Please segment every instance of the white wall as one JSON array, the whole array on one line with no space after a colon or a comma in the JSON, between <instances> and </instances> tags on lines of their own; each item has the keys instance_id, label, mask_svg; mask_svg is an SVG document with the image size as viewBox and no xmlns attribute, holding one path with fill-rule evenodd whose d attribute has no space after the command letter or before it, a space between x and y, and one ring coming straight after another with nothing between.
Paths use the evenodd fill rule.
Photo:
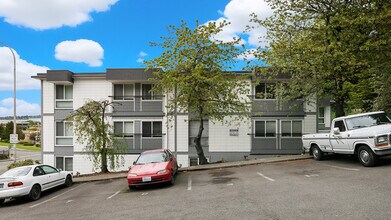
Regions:
<instances>
[{"instance_id":1,"label":"white wall","mask_svg":"<svg viewBox=\"0 0 391 220\"><path fill-rule=\"evenodd\" d=\"M84 105L86 101L90 99L98 101L103 100L110 100L112 99L108 96L112 96L113 92L112 91L112 83L109 82L104 79L88 79L86 80L82 79L78 79L74 81L73 88L73 105L74 109L77 109Z\"/></svg>"},{"instance_id":2,"label":"white wall","mask_svg":"<svg viewBox=\"0 0 391 220\"><path fill-rule=\"evenodd\" d=\"M50 165L54 167L55 167L55 165L54 154L43 154L43 159L42 163L45 164Z\"/></svg>"},{"instance_id":3,"label":"white wall","mask_svg":"<svg viewBox=\"0 0 391 220\"><path fill-rule=\"evenodd\" d=\"M177 158L177 162L179 166L181 165L183 167L188 167L189 165L189 159L188 155L178 155Z\"/></svg>"},{"instance_id":4,"label":"white wall","mask_svg":"<svg viewBox=\"0 0 391 220\"><path fill-rule=\"evenodd\" d=\"M238 124L234 122L230 125L226 123L218 122L212 123L214 122L209 121L209 152L250 152L251 148L251 135L247 135L251 132L251 120L247 119ZM239 136L230 136L230 129L239 129ZM226 120L234 120L231 118L226 116Z\"/></svg>"},{"instance_id":5,"label":"white wall","mask_svg":"<svg viewBox=\"0 0 391 220\"><path fill-rule=\"evenodd\" d=\"M75 154L73 157L73 173L75 176L77 172L80 174L88 174L96 172L100 172L100 167L94 169L92 161L89 158L86 154ZM138 155L124 155L124 165L114 170L108 169L112 172L121 171L127 171L129 168L138 157Z\"/></svg>"},{"instance_id":6,"label":"white wall","mask_svg":"<svg viewBox=\"0 0 391 220\"><path fill-rule=\"evenodd\" d=\"M188 133L189 127L189 123L188 116L186 115L178 115L177 118L177 127L178 125L177 132L177 144L178 144L177 148L178 152L188 152L189 140L189 131ZM172 117L172 120L168 122L168 126L166 135L168 139L167 144L168 149L170 149L173 153L174 151L175 144L174 137L174 130L175 132L174 125L174 120ZM167 123L164 123L163 126L167 127Z\"/></svg>"},{"instance_id":7,"label":"white wall","mask_svg":"<svg viewBox=\"0 0 391 220\"><path fill-rule=\"evenodd\" d=\"M43 113L54 113L54 106L55 92L55 88L54 84L46 81L42 81L42 88L43 98L42 103Z\"/></svg>"},{"instance_id":8,"label":"white wall","mask_svg":"<svg viewBox=\"0 0 391 220\"><path fill-rule=\"evenodd\" d=\"M43 115L42 118L43 126L42 124L43 129L42 131L43 137L43 141L42 139L43 145L43 152L54 152L55 138L55 130L54 117L52 114L51 116Z\"/></svg>"},{"instance_id":9,"label":"white wall","mask_svg":"<svg viewBox=\"0 0 391 220\"><path fill-rule=\"evenodd\" d=\"M307 115L304 117L303 128L303 134L317 133L316 132L317 117L314 113L314 115Z\"/></svg>"}]
</instances>

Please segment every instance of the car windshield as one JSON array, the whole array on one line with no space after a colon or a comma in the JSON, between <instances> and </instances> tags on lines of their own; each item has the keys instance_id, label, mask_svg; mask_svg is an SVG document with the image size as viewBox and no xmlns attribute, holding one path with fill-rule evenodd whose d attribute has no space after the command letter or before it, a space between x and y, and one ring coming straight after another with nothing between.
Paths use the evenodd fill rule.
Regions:
<instances>
[{"instance_id":1,"label":"car windshield","mask_svg":"<svg viewBox=\"0 0 391 220\"><path fill-rule=\"evenodd\" d=\"M136 164L142 164L153 163L166 162L168 159L168 157L166 153L164 152L151 152L149 153L145 153L141 154L137 161L136 160Z\"/></svg>"},{"instance_id":2,"label":"car windshield","mask_svg":"<svg viewBox=\"0 0 391 220\"><path fill-rule=\"evenodd\" d=\"M1 177L15 177L26 176L29 172L31 169L31 167L19 167L17 168L12 169L8 171L7 171L0 176Z\"/></svg>"},{"instance_id":3,"label":"car windshield","mask_svg":"<svg viewBox=\"0 0 391 220\"><path fill-rule=\"evenodd\" d=\"M378 113L376 114L375 114L360 116L346 119L346 124L348 129L350 130L377 125L391 123L391 119L384 113Z\"/></svg>"}]
</instances>

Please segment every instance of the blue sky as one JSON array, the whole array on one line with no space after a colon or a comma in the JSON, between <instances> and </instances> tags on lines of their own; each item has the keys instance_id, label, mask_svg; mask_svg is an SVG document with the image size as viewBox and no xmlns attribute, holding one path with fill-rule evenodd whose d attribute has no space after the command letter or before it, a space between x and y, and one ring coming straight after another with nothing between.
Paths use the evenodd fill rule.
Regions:
<instances>
[{"instance_id":1,"label":"blue sky","mask_svg":"<svg viewBox=\"0 0 391 220\"><path fill-rule=\"evenodd\" d=\"M230 26L224 29L218 38L228 40L235 36L241 36L249 49L254 48L259 45L258 37L264 35L264 30L260 28L249 33L241 34L248 23L249 14L253 12L257 14L262 18L271 15L271 10L263 0L82 0L0 0L0 42L4 42L14 49L17 55L17 115L31 115L40 114L40 81L29 78L39 72L44 72L48 69L65 69L75 72L102 72L109 68L132 68L143 67L142 61L151 59L161 54L159 48L149 46L149 42L160 42L160 36L167 36L167 25L179 25L182 19L194 28L196 19L201 24L211 21L227 20L231 22ZM0 116L12 115L13 80L12 75L13 61L11 52L0 44Z\"/></svg>"}]
</instances>

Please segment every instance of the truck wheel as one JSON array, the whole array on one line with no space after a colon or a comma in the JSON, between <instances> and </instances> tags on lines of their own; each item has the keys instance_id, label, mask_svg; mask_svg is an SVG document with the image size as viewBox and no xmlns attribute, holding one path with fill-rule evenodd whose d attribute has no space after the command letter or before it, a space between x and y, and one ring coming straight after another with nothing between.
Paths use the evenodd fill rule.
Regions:
<instances>
[{"instance_id":1,"label":"truck wheel","mask_svg":"<svg viewBox=\"0 0 391 220\"><path fill-rule=\"evenodd\" d=\"M318 146L314 146L312 149L312 155L314 159L319 161L323 159L324 155L324 153L320 150Z\"/></svg>"},{"instance_id":2,"label":"truck wheel","mask_svg":"<svg viewBox=\"0 0 391 220\"><path fill-rule=\"evenodd\" d=\"M377 161L377 157L372 151L369 147L365 146L360 146L358 150L358 158L361 164L366 167L370 167L375 166Z\"/></svg>"},{"instance_id":3,"label":"truck wheel","mask_svg":"<svg viewBox=\"0 0 391 220\"><path fill-rule=\"evenodd\" d=\"M0 199L0 205L2 205L4 203L5 199Z\"/></svg>"}]
</instances>

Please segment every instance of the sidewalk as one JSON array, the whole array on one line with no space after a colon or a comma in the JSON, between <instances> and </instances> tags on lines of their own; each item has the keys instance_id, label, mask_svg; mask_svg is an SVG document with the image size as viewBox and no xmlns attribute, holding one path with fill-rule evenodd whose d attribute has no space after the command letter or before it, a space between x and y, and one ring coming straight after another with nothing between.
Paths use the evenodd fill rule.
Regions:
<instances>
[{"instance_id":1,"label":"sidewalk","mask_svg":"<svg viewBox=\"0 0 391 220\"><path fill-rule=\"evenodd\" d=\"M272 163L289 161L302 160L313 158L307 154L308 155L287 155L258 159L243 161L221 163L202 165L195 166L182 168L179 169L179 172L186 172L204 170L215 169L235 167L260 164ZM79 183L97 181L126 178L127 174L127 171L118 172L105 174L96 174L74 177L74 183Z\"/></svg>"}]
</instances>

